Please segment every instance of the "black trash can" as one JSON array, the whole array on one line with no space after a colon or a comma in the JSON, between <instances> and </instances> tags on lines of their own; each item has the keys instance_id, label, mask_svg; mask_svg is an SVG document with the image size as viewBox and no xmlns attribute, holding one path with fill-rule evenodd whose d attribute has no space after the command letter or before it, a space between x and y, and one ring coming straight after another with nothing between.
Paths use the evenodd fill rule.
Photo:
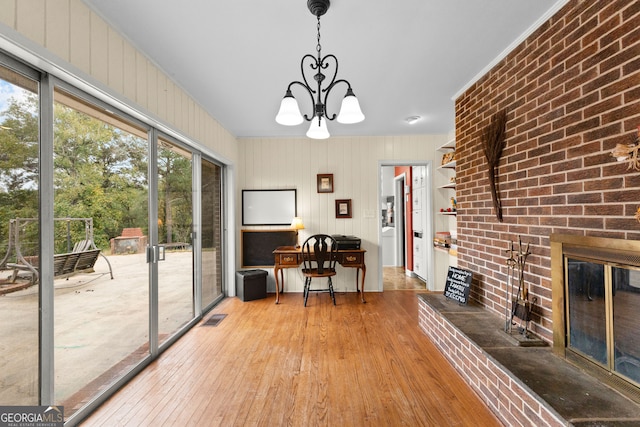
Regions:
<instances>
[{"instance_id":1,"label":"black trash can","mask_svg":"<svg viewBox=\"0 0 640 427\"><path fill-rule=\"evenodd\" d=\"M255 270L245 270L236 272L236 295L243 301L248 301L266 298L267 294L267 283L266 279L268 274L266 270L253 269Z\"/></svg>"}]
</instances>

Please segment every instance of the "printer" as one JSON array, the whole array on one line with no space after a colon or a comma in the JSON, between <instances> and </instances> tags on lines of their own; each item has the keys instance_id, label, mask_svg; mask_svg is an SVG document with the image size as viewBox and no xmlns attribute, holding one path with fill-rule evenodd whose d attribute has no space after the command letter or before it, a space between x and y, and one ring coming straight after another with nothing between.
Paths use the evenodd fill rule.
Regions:
<instances>
[{"instance_id":1,"label":"printer","mask_svg":"<svg viewBox=\"0 0 640 427\"><path fill-rule=\"evenodd\" d=\"M339 235L331 235L336 240L337 244L337 250L343 250L360 249L361 245L361 239L355 236Z\"/></svg>"}]
</instances>

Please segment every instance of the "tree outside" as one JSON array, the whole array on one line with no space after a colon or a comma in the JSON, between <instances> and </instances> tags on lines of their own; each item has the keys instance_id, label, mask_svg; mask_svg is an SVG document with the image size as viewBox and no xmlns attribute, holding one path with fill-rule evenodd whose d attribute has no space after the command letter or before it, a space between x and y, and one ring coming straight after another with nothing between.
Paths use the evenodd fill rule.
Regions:
<instances>
[{"instance_id":1,"label":"tree outside","mask_svg":"<svg viewBox=\"0 0 640 427\"><path fill-rule=\"evenodd\" d=\"M56 103L54 118L54 180L55 202L54 210L56 218L93 218L95 244L104 251L108 251L110 238L119 236L123 228L134 227L147 223L148 191L148 161L146 140L60 103ZM37 95L30 95L23 99L11 98L0 116L0 234L5 250L8 241L9 221L14 218L38 218L38 176L39 160ZM191 160L162 146L158 151L159 195L159 220L161 240L166 243L191 241ZM56 253L68 252L68 232L71 241L76 242L85 238L84 224L80 222L68 225L60 221L55 228ZM21 247L28 252L30 246L29 241L37 242L37 225L21 234ZM147 235L148 229L142 229Z\"/></svg>"}]
</instances>

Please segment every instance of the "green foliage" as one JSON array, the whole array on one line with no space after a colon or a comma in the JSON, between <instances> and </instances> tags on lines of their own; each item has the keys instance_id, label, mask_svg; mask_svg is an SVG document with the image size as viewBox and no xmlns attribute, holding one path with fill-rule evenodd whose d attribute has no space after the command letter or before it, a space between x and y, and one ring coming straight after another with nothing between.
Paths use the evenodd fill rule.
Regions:
<instances>
[{"instance_id":1,"label":"green foliage","mask_svg":"<svg viewBox=\"0 0 640 427\"><path fill-rule=\"evenodd\" d=\"M88 115L60 104L55 104L54 145L54 179L55 197L54 208L56 217L94 218L94 240L97 246L106 249L109 245L109 240L120 235L122 228L130 226L139 227L147 222L147 209L140 209L140 200L147 197L147 141Z\"/></svg>"},{"instance_id":2,"label":"green foliage","mask_svg":"<svg viewBox=\"0 0 640 427\"><path fill-rule=\"evenodd\" d=\"M13 218L36 218L38 214L38 174L39 170L38 153L39 146L38 139L38 119L34 112L38 111L36 95L28 94L21 102L13 98L4 112L0 114L2 121L0 129L0 258L6 254L9 237L9 221ZM38 228L31 226L21 231L23 255L35 255L38 251Z\"/></svg>"},{"instance_id":3,"label":"green foliage","mask_svg":"<svg viewBox=\"0 0 640 427\"><path fill-rule=\"evenodd\" d=\"M147 140L57 102L54 107L54 214L56 218L92 218L94 225L94 241L99 248L107 249L111 238L119 236L123 228L140 227L148 236L148 144ZM38 218L38 189L39 157L37 101L36 95L30 95L20 100L11 99L5 111L0 112L0 244L0 258L6 248L9 221L13 218ZM191 242L192 213L192 170L190 158L171 150L169 146L161 146L158 151L159 195L159 222L161 226L161 240ZM56 221L54 232L55 236L56 253L67 252L70 244L85 239L84 223L78 222L68 226L65 221ZM29 237L37 242L37 227L29 227L35 229L36 235Z\"/></svg>"},{"instance_id":4,"label":"green foliage","mask_svg":"<svg viewBox=\"0 0 640 427\"><path fill-rule=\"evenodd\" d=\"M28 189L35 190L38 174L38 151L39 147L38 140L38 116L34 113L38 111L36 95L27 95L26 100L20 101L12 99L7 109L2 113L3 121L0 130L0 188L7 192Z\"/></svg>"},{"instance_id":5,"label":"green foliage","mask_svg":"<svg viewBox=\"0 0 640 427\"><path fill-rule=\"evenodd\" d=\"M159 201L159 235L162 243L182 242L191 243L192 219L191 215L192 207L192 189L191 160L173 151L168 147L162 146L158 149Z\"/></svg>"}]
</instances>

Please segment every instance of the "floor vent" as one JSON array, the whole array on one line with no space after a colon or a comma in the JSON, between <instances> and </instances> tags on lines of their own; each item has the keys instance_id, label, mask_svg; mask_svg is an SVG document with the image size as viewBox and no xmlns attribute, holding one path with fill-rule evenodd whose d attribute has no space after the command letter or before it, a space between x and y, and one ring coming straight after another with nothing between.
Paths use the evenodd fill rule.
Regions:
<instances>
[{"instance_id":1,"label":"floor vent","mask_svg":"<svg viewBox=\"0 0 640 427\"><path fill-rule=\"evenodd\" d=\"M206 320L202 325L203 326L218 326L218 324L228 315L226 314L214 314Z\"/></svg>"}]
</instances>

